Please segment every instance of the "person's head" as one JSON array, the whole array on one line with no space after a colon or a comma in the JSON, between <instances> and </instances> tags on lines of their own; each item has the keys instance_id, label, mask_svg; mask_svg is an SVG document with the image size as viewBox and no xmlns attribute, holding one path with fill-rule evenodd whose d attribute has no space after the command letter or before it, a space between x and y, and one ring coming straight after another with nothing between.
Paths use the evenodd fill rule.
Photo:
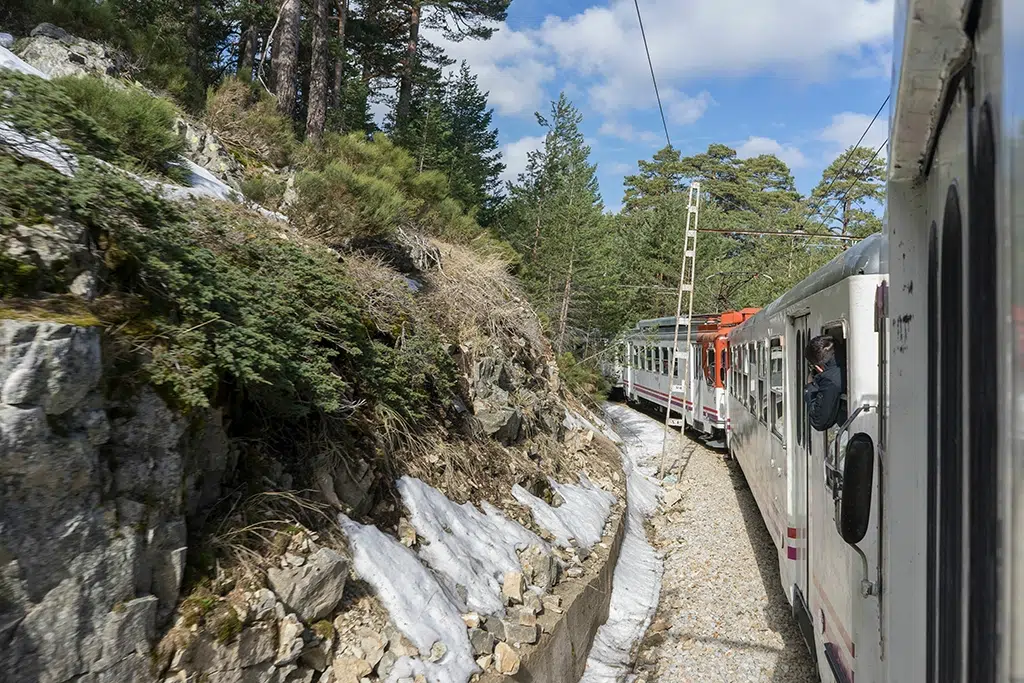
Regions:
<instances>
[{"instance_id":1,"label":"person's head","mask_svg":"<svg viewBox=\"0 0 1024 683\"><path fill-rule=\"evenodd\" d=\"M830 360L834 358L835 352L835 347L833 337L826 335L822 335L811 339L806 348L805 353L805 357L808 362L814 366L823 367Z\"/></svg>"}]
</instances>

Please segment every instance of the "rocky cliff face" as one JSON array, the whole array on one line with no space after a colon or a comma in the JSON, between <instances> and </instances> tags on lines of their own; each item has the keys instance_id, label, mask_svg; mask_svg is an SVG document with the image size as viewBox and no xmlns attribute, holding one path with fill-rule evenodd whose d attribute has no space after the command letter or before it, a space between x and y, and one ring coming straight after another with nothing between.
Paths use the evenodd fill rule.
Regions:
<instances>
[{"instance_id":1,"label":"rocky cliff face","mask_svg":"<svg viewBox=\"0 0 1024 683\"><path fill-rule=\"evenodd\" d=\"M503 280L477 269L472 251L407 235L388 246L390 257L377 269L414 293L396 319L431 318L444 332L444 345L459 372L454 407L439 406L428 429L403 434L408 443L386 445L384 420L347 442L320 444L335 457L325 469L314 437L307 452L260 450L249 444L263 435L231 426L232 418L244 418L230 387L206 409L173 410L154 388L123 374L111 343L126 341L92 317L90 306L108 296L109 248L96 231L65 217L47 215L21 221L0 220L0 249L7 265L37 275L37 290L19 307L0 301L0 681L16 683L207 681L358 683L383 677L402 656L443 657L444 653L419 653L389 621L382 609L350 575L351 563L332 517L337 510L403 535L392 480L401 468L437 486L459 481L444 492L458 500L488 500L528 517L508 496L513 484L522 484L538 494L560 465L571 479L588 457L589 441L565 422L566 404L549 347L534 316ZM45 24L19 45L19 56L47 74L117 76L125 69L117 54ZM183 118L176 124L191 161L225 182L237 184L242 168L208 128ZM291 516L247 518L242 507L258 495L289 500L321 521L321 536ZM500 620L490 625L467 622L475 653L487 657L506 635ZM244 560L227 569L207 556L212 535L232 539L236 534ZM550 555L523 560L528 580L549 589L560 570ZM69 314L34 304L72 301ZM403 449L417 450L418 461L392 462ZM564 558L572 579L585 558ZM367 301L391 295L370 285ZM281 240L297 239L281 224ZM443 446L440 455L422 444Z\"/></svg>"},{"instance_id":2,"label":"rocky cliff face","mask_svg":"<svg viewBox=\"0 0 1024 683\"><path fill-rule=\"evenodd\" d=\"M0 596L0 666L11 681L63 681L90 674L100 681L126 680L149 672L149 652L158 624L166 620L176 604L185 566L186 537L183 472L191 442L184 425L150 389L127 400L112 402L102 396L102 359L99 330L58 323L3 320L0 324L0 555L2 578Z\"/></svg>"}]
</instances>

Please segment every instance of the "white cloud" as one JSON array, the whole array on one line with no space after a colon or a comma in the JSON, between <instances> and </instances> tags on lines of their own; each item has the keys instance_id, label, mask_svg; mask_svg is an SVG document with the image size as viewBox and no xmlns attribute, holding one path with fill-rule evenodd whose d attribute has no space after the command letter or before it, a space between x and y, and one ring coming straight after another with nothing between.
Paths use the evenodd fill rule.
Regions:
<instances>
[{"instance_id":1,"label":"white cloud","mask_svg":"<svg viewBox=\"0 0 1024 683\"><path fill-rule=\"evenodd\" d=\"M599 135L606 136L615 137L624 141L631 142L655 143L661 140L661 136L653 131L637 130L630 124L626 123L611 121L605 121L601 126L598 132Z\"/></svg>"},{"instance_id":2,"label":"white cloud","mask_svg":"<svg viewBox=\"0 0 1024 683\"><path fill-rule=\"evenodd\" d=\"M617 175L621 174L623 175L634 172L636 168L635 164L631 164L623 162L612 162L607 165L607 170Z\"/></svg>"},{"instance_id":3,"label":"white cloud","mask_svg":"<svg viewBox=\"0 0 1024 683\"><path fill-rule=\"evenodd\" d=\"M644 22L656 74L663 88L695 78L724 75L731 76L770 73L800 78L820 78L841 65L855 72L866 64L877 64L891 37L893 0L691 0L681 12L678 0L649 0L644 7ZM595 105L608 112L621 108L645 108L652 105L654 98L634 5L628 0L613 0L608 7L593 7L566 19L549 16L538 31L539 41L552 50L563 68L570 68L599 79L590 92Z\"/></svg>"},{"instance_id":4,"label":"white cloud","mask_svg":"<svg viewBox=\"0 0 1024 683\"><path fill-rule=\"evenodd\" d=\"M690 125L701 119L709 106L715 102L706 90L693 97L689 97L682 93L670 90L667 105L669 121L679 125Z\"/></svg>"},{"instance_id":5,"label":"white cloud","mask_svg":"<svg viewBox=\"0 0 1024 683\"><path fill-rule=\"evenodd\" d=\"M826 143L826 152L829 162L849 147L856 144L872 120L873 115L850 112L844 112L833 116L830 124L819 133L818 139ZM873 123L860 144L873 150L879 148L888 137L888 119L887 112L883 111ZM883 147L878 156L884 160L887 150Z\"/></svg>"},{"instance_id":6,"label":"white cloud","mask_svg":"<svg viewBox=\"0 0 1024 683\"><path fill-rule=\"evenodd\" d=\"M458 69L461 61L466 60L472 72L477 75L481 91L489 92L488 101L500 115L529 115L542 108L545 102L544 84L555 78L556 71L549 56L533 35L511 29L505 22L492 24L497 30L488 41L467 39L456 42L446 39L441 32L435 29L425 29L424 34L429 40L443 48L446 54L456 62L451 69Z\"/></svg>"},{"instance_id":7,"label":"white cloud","mask_svg":"<svg viewBox=\"0 0 1024 683\"><path fill-rule=\"evenodd\" d=\"M525 170L527 162L527 154L542 147L545 140L544 136L527 136L507 144L502 148L503 161L507 167L500 177L502 181L514 182L519 174Z\"/></svg>"},{"instance_id":8,"label":"white cloud","mask_svg":"<svg viewBox=\"0 0 1024 683\"><path fill-rule=\"evenodd\" d=\"M758 156L764 154L772 154L776 156L791 168L799 168L807 165L808 161L806 157L796 146L783 144L774 139L765 137L751 136L737 148L737 156L744 159Z\"/></svg>"}]
</instances>

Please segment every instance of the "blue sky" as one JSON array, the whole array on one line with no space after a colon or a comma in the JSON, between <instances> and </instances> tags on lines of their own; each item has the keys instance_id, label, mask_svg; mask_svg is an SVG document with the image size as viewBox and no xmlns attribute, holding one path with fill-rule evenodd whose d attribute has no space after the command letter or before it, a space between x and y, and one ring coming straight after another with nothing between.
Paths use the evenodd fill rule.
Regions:
<instances>
[{"instance_id":1,"label":"blue sky","mask_svg":"<svg viewBox=\"0 0 1024 683\"><path fill-rule=\"evenodd\" d=\"M800 190L806 193L819 181L823 168L847 146L855 143L889 91L893 0L639 0L673 144L686 155L703 151L711 141L729 144L743 156L774 152L791 166ZM491 40L450 43L431 35L455 59L466 59L489 95L511 179L522 168L527 152L540 144L542 132L532 112L545 111L563 89L583 113L585 134L597 165L605 206L614 211L622 204L622 178L636 169L637 160L649 158L665 141L632 0L512 0L508 17ZM875 148L885 140L888 112L883 111L863 142Z\"/></svg>"}]
</instances>

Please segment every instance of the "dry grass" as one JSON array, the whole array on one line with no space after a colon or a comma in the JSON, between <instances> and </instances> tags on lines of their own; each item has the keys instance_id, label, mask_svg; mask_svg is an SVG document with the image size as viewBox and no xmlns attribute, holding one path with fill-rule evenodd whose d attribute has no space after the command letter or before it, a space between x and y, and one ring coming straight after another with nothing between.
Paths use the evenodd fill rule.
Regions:
<instances>
[{"instance_id":1,"label":"dry grass","mask_svg":"<svg viewBox=\"0 0 1024 683\"><path fill-rule=\"evenodd\" d=\"M525 345L536 355L551 356L550 345L544 337L537 317L523 296L515 279L509 272L507 262L496 255L483 255L465 246L430 239L430 243L440 252L441 265L428 273L429 288L425 293L424 305L429 309L442 328L453 333L457 340L489 339L497 342L510 351L510 356Z\"/></svg>"}]
</instances>

